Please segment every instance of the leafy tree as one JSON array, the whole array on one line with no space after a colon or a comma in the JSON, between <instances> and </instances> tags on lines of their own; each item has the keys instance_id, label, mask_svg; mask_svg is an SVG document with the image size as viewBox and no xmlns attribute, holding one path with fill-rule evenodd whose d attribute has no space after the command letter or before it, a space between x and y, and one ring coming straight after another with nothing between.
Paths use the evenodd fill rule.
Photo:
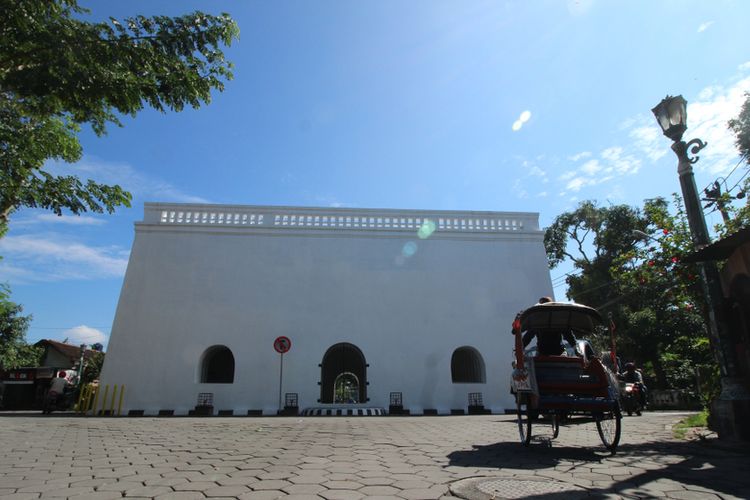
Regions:
<instances>
[{"instance_id":1,"label":"leafy tree","mask_svg":"<svg viewBox=\"0 0 750 500\"><path fill-rule=\"evenodd\" d=\"M648 224L643 243L634 245L615 260L612 271L617 277L614 289L624 298L618 306L628 335L622 337L624 351L642 362L654 376L658 387L695 388L695 367L710 367L712 359L705 323L706 311L699 280L699 269L693 264L687 265L682 262L683 257L693 251L689 227L680 199L675 197L676 214L672 215L664 199L646 200L643 211Z\"/></svg>"},{"instance_id":2,"label":"leafy tree","mask_svg":"<svg viewBox=\"0 0 750 500\"><path fill-rule=\"evenodd\" d=\"M90 383L95 380L99 379L105 355L101 352L89 352L85 360L82 378L82 384Z\"/></svg>"},{"instance_id":3,"label":"leafy tree","mask_svg":"<svg viewBox=\"0 0 750 500\"><path fill-rule=\"evenodd\" d=\"M676 198L677 214L673 216L665 199L659 198L645 201L643 209L625 206L599 207L592 201L583 201L576 210L561 214L545 232L545 243L551 268L565 260L571 260L575 270L566 278L569 298L595 307L605 314L611 314L617 327L618 353L623 360L632 360L644 368L656 387L694 388L695 380L692 369L686 371L686 366L711 365L711 356L703 321L697 268L681 265L681 257L692 250L689 230L681 203ZM597 347L608 348L609 340L605 331L592 339Z\"/></svg>"},{"instance_id":4,"label":"leafy tree","mask_svg":"<svg viewBox=\"0 0 750 500\"><path fill-rule=\"evenodd\" d=\"M10 301L8 288L0 285L0 371L25 366L37 366L42 353L40 349L26 343L25 336L32 316L22 316L22 307Z\"/></svg>"},{"instance_id":5,"label":"leafy tree","mask_svg":"<svg viewBox=\"0 0 750 500\"><path fill-rule=\"evenodd\" d=\"M743 182L739 197L745 199L744 204L736 205L736 197L730 192L721 192L720 184L716 183L715 193L711 193L715 203L722 212L723 222L715 227L716 232L722 237L731 234L745 227L750 227L750 196L745 195L750 192L750 177ZM745 93L746 99L741 108L738 116L728 122L728 126L735 136L735 144L744 162L750 163L750 93Z\"/></svg>"},{"instance_id":6,"label":"leafy tree","mask_svg":"<svg viewBox=\"0 0 750 500\"><path fill-rule=\"evenodd\" d=\"M599 307L618 298L613 294L611 268L615 259L623 252L631 248L634 240L633 231L646 229L647 223L638 210L625 205L606 207L598 207L595 201L582 201L575 210L559 215L545 231L545 244L550 268L554 268L563 261L568 260L572 262L575 271L566 277L568 288L567 295L569 299Z\"/></svg>"},{"instance_id":7,"label":"leafy tree","mask_svg":"<svg viewBox=\"0 0 750 500\"><path fill-rule=\"evenodd\" d=\"M231 67L220 47L229 46L239 33L236 23L226 14L215 16L197 12L179 17L137 16L119 21L110 17L111 23L85 21L81 19L87 12L73 0L0 0L0 225L7 224L10 214L18 207L42 207L60 215L65 208L75 214L90 211L111 213L119 205L129 206L131 195L118 185L110 186L72 176L53 175L45 166L48 160L78 161L83 153L77 135L82 124L89 124L97 135L105 134L107 123L122 126L118 116L135 114L146 106L162 111L181 111L186 104L195 108L210 101L212 90L224 90L224 81L232 78Z\"/></svg>"},{"instance_id":8,"label":"leafy tree","mask_svg":"<svg viewBox=\"0 0 750 500\"><path fill-rule=\"evenodd\" d=\"M737 118L730 120L728 123L729 128L736 135L735 143L740 153L749 164L750 162L750 93L745 94L746 99Z\"/></svg>"}]
</instances>

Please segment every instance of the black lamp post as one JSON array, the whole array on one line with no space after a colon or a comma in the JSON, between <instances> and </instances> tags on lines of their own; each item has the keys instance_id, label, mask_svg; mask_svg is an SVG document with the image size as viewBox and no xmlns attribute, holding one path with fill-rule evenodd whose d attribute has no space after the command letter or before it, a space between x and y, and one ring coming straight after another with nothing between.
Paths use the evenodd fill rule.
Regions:
<instances>
[{"instance_id":1,"label":"black lamp post","mask_svg":"<svg viewBox=\"0 0 750 500\"><path fill-rule=\"evenodd\" d=\"M672 149L678 157L678 172L687 216L695 249L698 250L711 243L694 178L692 165L698 161L697 153L708 145L698 138L685 142L682 137L687 127L686 123L687 113L686 109L687 101L681 96L667 96L652 110L664 134L673 141ZM730 331L725 319L726 314L718 270L715 263L711 261L699 264L701 271L702 284L708 307L709 319L709 330L715 354L720 368L722 388L720 402L728 403L740 399L746 399L746 391L739 380ZM720 413L719 418L731 418L731 404L718 407Z\"/></svg>"}]
</instances>

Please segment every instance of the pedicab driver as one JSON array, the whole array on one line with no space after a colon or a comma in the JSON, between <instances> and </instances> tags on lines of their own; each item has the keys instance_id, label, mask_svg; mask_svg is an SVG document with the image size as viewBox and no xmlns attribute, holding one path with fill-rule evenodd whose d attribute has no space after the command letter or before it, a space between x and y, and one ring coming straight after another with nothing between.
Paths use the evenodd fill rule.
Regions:
<instances>
[{"instance_id":1,"label":"pedicab driver","mask_svg":"<svg viewBox=\"0 0 750 500\"><path fill-rule=\"evenodd\" d=\"M523 347L527 347L534 337L537 337L537 354L544 356L555 356L563 354L565 351L562 341L563 337L572 346L576 346L576 339L570 330L555 330L545 331L543 335L538 335L539 332L535 330L527 330L523 336ZM544 296L539 299L538 304L542 304L552 302L552 298Z\"/></svg>"}]
</instances>

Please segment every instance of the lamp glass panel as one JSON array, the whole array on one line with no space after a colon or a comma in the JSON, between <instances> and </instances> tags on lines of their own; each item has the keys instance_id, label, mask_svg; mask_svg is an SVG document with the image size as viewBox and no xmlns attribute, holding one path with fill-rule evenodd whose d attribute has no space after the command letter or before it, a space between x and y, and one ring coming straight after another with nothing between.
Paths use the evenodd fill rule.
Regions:
<instances>
[{"instance_id":1,"label":"lamp glass panel","mask_svg":"<svg viewBox=\"0 0 750 500\"><path fill-rule=\"evenodd\" d=\"M680 96L676 96L670 100L667 107L668 111L669 121L671 125L684 125L686 122L686 101Z\"/></svg>"},{"instance_id":2,"label":"lamp glass panel","mask_svg":"<svg viewBox=\"0 0 750 500\"><path fill-rule=\"evenodd\" d=\"M669 128L670 124L670 120L668 114L664 111L666 111L664 107L661 107L657 115L657 119L659 124L663 131L665 131Z\"/></svg>"}]
</instances>

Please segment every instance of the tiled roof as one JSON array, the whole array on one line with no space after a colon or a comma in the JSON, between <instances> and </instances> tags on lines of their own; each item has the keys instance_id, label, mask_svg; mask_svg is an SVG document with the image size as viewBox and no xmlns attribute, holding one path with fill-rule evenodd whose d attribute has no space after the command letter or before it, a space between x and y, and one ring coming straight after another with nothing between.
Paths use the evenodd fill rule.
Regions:
<instances>
[{"instance_id":1,"label":"tiled roof","mask_svg":"<svg viewBox=\"0 0 750 500\"><path fill-rule=\"evenodd\" d=\"M738 247L746 243L750 242L750 228L744 228L732 234L714 242L698 251L694 252L683 259L683 262L693 262L714 261L727 259Z\"/></svg>"},{"instance_id":2,"label":"tiled roof","mask_svg":"<svg viewBox=\"0 0 750 500\"><path fill-rule=\"evenodd\" d=\"M36 347L44 347L54 349L69 359L73 364L80 359L80 346L72 345L52 340L43 339L35 344ZM94 355L97 351L86 349L84 356L87 359Z\"/></svg>"}]
</instances>

